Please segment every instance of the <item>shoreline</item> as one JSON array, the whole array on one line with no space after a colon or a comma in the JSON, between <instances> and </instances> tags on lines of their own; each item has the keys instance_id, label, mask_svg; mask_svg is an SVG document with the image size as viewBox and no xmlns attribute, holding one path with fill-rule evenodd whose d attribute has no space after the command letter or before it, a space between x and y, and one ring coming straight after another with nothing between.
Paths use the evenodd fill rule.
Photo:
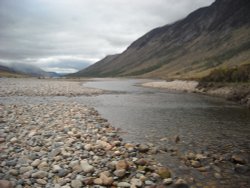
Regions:
<instances>
[{"instance_id":1,"label":"shoreline","mask_svg":"<svg viewBox=\"0 0 250 188\"><path fill-rule=\"evenodd\" d=\"M75 83L79 88L78 82L57 81L39 80L30 79L18 80L1 80L0 110L1 111L0 122L0 157L1 161L0 166L0 188L46 187L67 188L79 188L84 186L93 187L97 186L112 187L149 187L156 186L160 187L171 186L183 186L188 187L188 182L178 177L173 176L171 169L158 163L152 156L159 152L163 152L153 145L132 143L123 142L118 130L111 125L107 120L102 118L94 108L66 101L50 101L46 102L46 97L61 96L73 97L79 95L94 95L102 92L82 87L81 91L75 87ZM36 97L43 97L43 101L39 103L32 103L32 100L26 103L15 100L9 103L1 100L9 100L19 96ZM73 88L70 95L64 85ZM58 92L54 91L59 88Z\"/></svg>"},{"instance_id":2,"label":"shoreline","mask_svg":"<svg viewBox=\"0 0 250 188\"><path fill-rule=\"evenodd\" d=\"M250 84L239 84L217 83L212 83L200 84L199 82L195 81L178 80L170 81L166 81L162 80L164 81L158 81L148 82L141 84L141 86L146 87L163 89L167 89L175 91L187 92L194 93L202 94L210 96L223 98L226 100L235 102L246 106L250 109Z\"/></svg>"},{"instance_id":3,"label":"shoreline","mask_svg":"<svg viewBox=\"0 0 250 188\"><path fill-rule=\"evenodd\" d=\"M141 86L146 87L155 88L166 89L180 91L190 92L194 92L198 89L195 88L198 86L198 82L194 81L189 81L175 80L173 81L158 81L148 82L141 84Z\"/></svg>"},{"instance_id":4,"label":"shoreline","mask_svg":"<svg viewBox=\"0 0 250 188\"><path fill-rule=\"evenodd\" d=\"M103 94L105 92L104 90L84 87L80 86L88 80L76 80L54 79L49 79L27 78L23 78L19 79L15 78L1 78L0 81L0 97L7 96L62 96L77 96L84 95L86 96Z\"/></svg>"},{"instance_id":5,"label":"shoreline","mask_svg":"<svg viewBox=\"0 0 250 188\"><path fill-rule=\"evenodd\" d=\"M248 183L244 174L248 173L248 152L239 153L233 151L226 154L222 154L189 150L185 152L180 151L179 145L182 141L181 135L161 138L161 142L168 141L172 145L168 147L146 142L136 143L122 141L122 132L113 126L93 108L75 100L79 93L78 89L72 90L70 95L64 86L71 83L66 80L48 80L47 86L43 80L25 79L21 81L17 79L8 81L0 86L4 96L0 96L0 160L0 188L10 188L11 183L17 188L32 187L40 187L73 188L102 186L103 187L137 187L155 188L171 187L175 188L182 187L201 187L205 186L218 187L221 181L221 185L227 184L223 164L231 165L232 173L242 174L242 188ZM96 93L90 94L89 88L82 87L81 96L97 95ZM165 157L166 155L174 158L160 163L160 156ZM62 87L58 96L50 87L57 88ZM177 173L173 164L181 168L184 173ZM20 82L26 87L25 91L20 87L14 87ZM1 183L7 183L9 187L4 187ZM206 181L202 181L201 177L207 177ZM171 164L171 160L179 162Z\"/></svg>"}]
</instances>

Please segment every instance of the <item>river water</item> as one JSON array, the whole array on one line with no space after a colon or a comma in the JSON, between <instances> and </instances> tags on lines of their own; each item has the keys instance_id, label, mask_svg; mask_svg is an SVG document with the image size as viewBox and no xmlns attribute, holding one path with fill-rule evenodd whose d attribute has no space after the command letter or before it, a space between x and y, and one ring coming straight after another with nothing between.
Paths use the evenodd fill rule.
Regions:
<instances>
[{"instance_id":1,"label":"river water","mask_svg":"<svg viewBox=\"0 0 250 188\"><path fill-rule=\"evenodd\" d=\"M111 124L116 127L121 128L122 136L127 142L146 143L152 143L158 146L164 146L169 149L173 148L178 150L179 156L191 151L195 153L206 153L212 156L229 156L240 151L247 155L249 161L250 147L250 111L244 107L238 105L221 99L197 94L172 91L164 89L155 89L137 86L146 80L126 79L105 79L88 82L83 86L113 91L107 94L85 98L78 98L83 102L96 108L104 118L108 119ZM219 187L233 187L232 183L239 182L243 182L243 187L248 187L249 183L248 177L249 173L245 174L237 174L234 170L234 165L229 162L221 165L216 170L201 174L195 169L186 168L173 153L155 156L160 162L174 169L176 176L186 173L193 176L201 182L211 181ZM173 140L177 134L180 138L180 142L176 144ZM235 187L242 187L238 183ZM217 172L216 178L213 177Z\"/></svg>"},{"instance_id":2,"label":"river water","mask_svg":"<svg viewBox=\"0 0 250 188\"><path fill-rule=\"evenodd\" d=\"M125 79L95 79L84 84L84 87L89 87L102 89L106 90L105 94L93 96L87 96L65 97L61 96L49 97L32 97L22 96L2 98L4 103L40 103L52 101L62 101L66 103L76 102L96 108L102 116L110 122L113 127L120 128L120 135L126 142L143 143L153 144L161 149L167 148L167 152L153 155L158 161L172 170L173 178L177 177L181 177L189 181L190 185L195 185L195 187L244 188L250 187L250 110L237 104L226 101L223 99L192 93L186 93L161 89L145 88L140 86L141 83L153 80ZM185 157L188 152L205 155L206 159L202 162L202 166L205 167L205 171L200 171L186 163ZM230 158L235 154L240 154L246 162L246 164L240 165L235 164ZM181 140L177 143L173 140L178 135Z\"/></svg>"}]
</instances>

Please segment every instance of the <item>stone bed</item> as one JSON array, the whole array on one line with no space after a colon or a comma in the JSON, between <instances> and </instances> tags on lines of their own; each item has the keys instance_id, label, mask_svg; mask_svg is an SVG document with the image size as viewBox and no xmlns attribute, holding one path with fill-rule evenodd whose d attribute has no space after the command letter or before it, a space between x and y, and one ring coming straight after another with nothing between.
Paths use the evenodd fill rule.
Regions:
<instances>
[{"instance_id":1,"label":"stone bed","mask_svg":"<svg viewBox=\"0 0 250 188\"><path fill-rule=\"evenodd\" d=\"M154 160L151 155L160 152L155 146L144 144L124 143L119 135L118 130L110 125L107 121L101 117L95 109L75 103L55 102L49 101L36 104L28 103L0 103L0 188L7 188L14 187L18 188L35 187L75 188L86 187L162 187L170 186L179 187L188 187L186 182L179 178L171 178L171 171ZM0 96L7 100L17 96L49 96L60 95L67 96L99 94L103 91L81 87L79 90L79 82L49 80L49 81L34 79L0 79L1 85Z\"/></svg>"}]
</instances>

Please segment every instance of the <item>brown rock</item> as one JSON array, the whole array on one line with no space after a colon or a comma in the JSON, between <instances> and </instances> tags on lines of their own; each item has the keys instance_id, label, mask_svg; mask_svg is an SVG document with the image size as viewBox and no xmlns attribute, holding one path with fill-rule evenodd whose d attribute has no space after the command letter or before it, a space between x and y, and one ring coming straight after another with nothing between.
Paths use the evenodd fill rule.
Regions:
<instances>
[{"instance_id":1,"label":"brown rock","mask_svg":"<svg viewBox=\"0 0 250 188\"><path fill-rule=\"evenodd\" d=\"M191 166L195 168L197 168L201 167L201 165L199 161L191 160Z\"/></svg>"},{"instance_id":2,"label":"brown rock","mask_svg":"<svg viewBox=\"0 0 250 188\"><path fill-rule=\"evenodd\" d=\"M129 143L127 143L123 146L127 149L132 148L134 148L134 145Z\"/></svg>"},{"instance_id":3,"label":"brown rock","mask_svg":"<svg viewBox=\"0 0 250 188\"><path fill-rule=\"evenodd\" d=\"M85 185L92 185L94 182L94 178L92 177L87 177L82 180Z\"/></svg>"},{"instance_id":4,"label":"brown rock","mask_svg":"<svg viewBox=\"0 0 250 188\"><path fill-rule=\"evenodd\" d=\"M116 166L116 170L121 170L122 169L127 170L129 167L128 162L124 160L121 160L117 162Z\"/></svg>"},{"instance_id":5,"label":"brown rock","mask_svg":"<svg viewBox=\"0 0 250 188\"><path fill-rule=\"evenodd\" d=\"M95 179L94 180L94 184L98 185L102 185L103 182L101 178L97 178Z\"/></svg>"},{"instance_id":6,"label":"brown rock","mask_svg":"<svg viewBox=\"0 0 250 188\"><path fill-rule=\"evenodd\" d=\"M0 180L0 188L13 188L13 187L10 181L4 180Z\"/></svg>"},{"instance_id":7,"label":"brown rock","mask_svg":"<svg viewBox=\"0 0 250 188\"><path fill-rule=\"evenodd\" d=\"M197 157L196 156L194 153L190 152L187 154L187 159L192 160L193 160Z\"/></svg>"},{"instance_id":8,"label":"brown rock","mask_svg":"<svg viewBox=\"0 0 250 188\"><path fill-rule=\"evenodd\" d=\"M178 135L174 137L175 144L176 142L177 144L180 140L180 137Z\"/></svg>"},{"instance_id":9,"label":"brown rock","mask_svg":"<svg viewBox=\"0 0 250 188\"><path fill-rule=\"evenodd\" d=\"M138 148L139 151L143 153L144 153L149 151L149 146L144 144L140 144Z\"/></svg>"},{"instance_id":10,"label":"brown rock","mask_svg":"<svg viewBox=\"0 0 250 188\"><path fill-rule=\"evenodd\" d=\"M0 143L1 143L5 142L5 139L0 137Z\"/></svg>"},{"instance_id":11,"label":"brown rock","mask_svg":"<svg viewBox=\"0 0 250 188\"><path fill-rule=\"evenodd\" d=\"M113 178L108 176L110 176L110 173L107 171L100 173L100 177L102 181L102 185L104 185L108 186L112 185L114 180L113 179Z\"/></svg>"},{"instance_id":12,"label":"brown rock","mask_svg":"<svg viewBox=\"0 0 250 188\"><path fill-rule=\"evenodd\" d=\"M50 168L49 164L46 162L45 161L41 162L38 166L38 169L41 170L48 171Z\"/></svg>"},{"instance_id":13,"label":"brown rock","mask_svg":"<svg viewBox=\"0 0 250 188\"><path fill-rule=\"evenodd\" d=\"M113 172L115 176L116 175L118 177L122 177L126 174L126 170L122 169L120 170L116 170Z\"/></svg>"},{"instance_id":14,"label":"brown rock","mask_svg":"<svg viewBox=\"0 0 250 188\"><path fill-rule=\"evenodd\" d=\"M174 187L175 188L189 188L189 187L186 181L182 179L179 179L175 182Z\"/></svg>"},{"instance_id":15,"label":"brown rock","mask_svg":"<svg viewBox=\"0 0 250 188\"><path fill-rule=\"evenodd\" d=\"M243 155L238 154L234 154L231 159L232 159L233 162L240 164L246 164L247 162L247 161Z\"/></svg>"},{"instance_id":16,"label":"brown rock","mask_svg":"<svg viewBox=\"0 0 250 188\"><path fill-rule=\"evenodd\" d=\"M139 158L136 162L135 160L135 164L142 166L144 166L148 164L148 161L146 159L142 158L140 160Z\"/></svg>"},{"instance_id":17,"label":"brown rock","mask_svg":"<svg viewBox=\"0 0 250 188\"><path fill-rule=\"evenodd\" d=\"M169 169L165 167L159 167L157 170L157 172L161 178L166 179L166 178L170 178L171 177L171 173Z\"/></svg>"}]
</instances>

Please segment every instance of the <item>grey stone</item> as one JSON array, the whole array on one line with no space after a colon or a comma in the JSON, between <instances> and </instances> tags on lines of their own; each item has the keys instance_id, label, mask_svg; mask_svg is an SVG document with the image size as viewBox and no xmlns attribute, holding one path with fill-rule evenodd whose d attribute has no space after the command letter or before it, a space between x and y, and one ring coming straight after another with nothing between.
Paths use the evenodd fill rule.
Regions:
<instances>
[{"instance_id":1,"label":"grey stone","mask_svg":"<svg viewBox=\"0 0 250 188\"><path fill-rule=\"evenodd\" d=\"M164 185L169 185L173 183L173 182L172 178L166 178L168 179L164 179L163 182Z\"/></svg>"},{"instance_id":2,"label":"grey stone","mask_svg":"<svg viewBox=\"0 0 250 188\"><path fill-rule=\"evenodd\" d=\"M80 163L83 171L87 173L91 173L94 172L94 167L87 162L86 160L82 160Z\"/></svg>"},{"instance_id":3,"label":"grey stone","mask_svg":"<svg viewBox=\"0 0 250 188\"><path fill-rule=\"evenodd\" d=\"M48 176L48 172L43 171L39 171L34 173L31 175L33 178L43 178Z\"/></svg>"},{"instance_id":4,"label":"grey stone","mask_svg":"<svg viewBox=\"0 0 250 188\"><path fill-rule=\"evenodd\" d=\"M36 167L41 163L41 160L39 159L34 160L31 164L31 166Z\"/></svg>"},{"instance_id":5,"label":"grey stone","mask_svg":"<svg viewBox=\"0 0 250 188\"><path fill-rule=\"evenodd\" d=\"M14 166L18 163L17 162L16 160L8 160L10 161L6 161L6 166Z\"/></svg>"},{"instance_id":6,"label":"grey stone","mask_svg":"<svg viewBox=\"0 0 250 188\"><path fill-rule=\"evenodd\" d=\"M116 170L113 172L115 176L116 175L118 177L122 177L126 174L126 170L122 169L118 170Z\"/></svg>"},{"instance_id":7,"label":"grey stone","mask_svg":"<svg viewBox=\"0 0 250 188\"><path fill-rule=\"evenodd\" d=\"M132 185L130 183L124 182L120 182L116 185L119 187L130 187Z\"/></svg>"},{"instance_id":8,"label":"grey stone","mask_svg":"<svg viewBox=\"0 0 250 188\"><path fill-rule=\"evenodd\" d=\"M48 183L43 179L37 179L36 182L41 185L46 185Z\"/></svg>"},{"instance_id":9,"label":"grey stone","mask_svg":"<svg viewBox=\"0 0 250 188\"><path fill-rule=\"evenodd\" d=\"M72 188L81 188L82 186L82 182L79 180L72 180L71 183Z\"/></svg>"},{"instance_id":10,"label":"grey stone","mask_svg":"<svg viewBox=\"0 0 250 188\"><path fill-rule=\"evenodd\" d=\"M136 178L132 178L130 181L131 185L133 185L137 187L141 187L142 185L143 184L141 180Z\"/></svg>"},{"instance_id":11,"label":"grey stone","mask_svg":"<svg viewBox=\"0 0 250 188\"><path fill-rule=\"evenodd\" d=\"M60 177L64 177L70 172L68 170L64 169L60 169L58 172L58 176Z\"/></svg>"},{"instance_id":12,"label":"grey stone","mask_svg":"<svg viewBox=\"0 0 250 188\"><path fill-rule=\"evenodd\" d=\"M27 166L29 167L21 167L19 170L20 174L24 174L26 172L33 170L33 167L31 166Z\"/></svg>"},{"instance_id":13,"label":"grey stone","mask_svg":"<svg viewBox=\"0 0 250 188\"><path fill-rule=\"evenodd\" d=\"M53 157L55 157L61 153L61 149L59 148L55 149L54 149L50 152L49 157L55 158Z\"/></svg>"}]
</instances>

